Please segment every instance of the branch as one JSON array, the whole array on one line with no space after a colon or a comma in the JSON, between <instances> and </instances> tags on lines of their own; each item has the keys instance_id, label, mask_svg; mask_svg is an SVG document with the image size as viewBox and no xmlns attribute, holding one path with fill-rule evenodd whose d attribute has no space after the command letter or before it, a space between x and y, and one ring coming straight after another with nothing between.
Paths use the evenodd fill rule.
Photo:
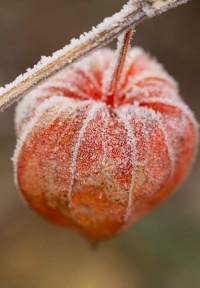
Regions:
<instances>
[{"instance_id":1,"label":"branch","mask_svg":"<svg viewBox=\"0 0 200 288\"><path fill-rule=\"evenodd\" d=\"M0 88L0 111L8 107L14 102L21 98L30 91L35 88L38 84L42 83L61 70L91 53L108 43L125 31L132 29L139 23L146 19L150 18L175 7L180 4L186 3L189 0L130 0L122 9L122 10L111 17L106 19L95 28L95 27L89 32L81 35L79 39L72 39L71 43L55 53L50 57L42 57L41 61L31 69L28 69L26 73L16 78L12 83L5 86L5 88Z\"/></svg>"}]
</instances>

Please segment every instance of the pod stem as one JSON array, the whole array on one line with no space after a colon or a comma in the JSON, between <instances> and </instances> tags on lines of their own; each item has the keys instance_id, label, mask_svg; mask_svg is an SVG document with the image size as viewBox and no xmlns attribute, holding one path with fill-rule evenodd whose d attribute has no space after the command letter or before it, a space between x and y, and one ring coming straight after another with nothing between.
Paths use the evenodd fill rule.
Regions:
<instances>
[{"instance_id":1,"label":"pod stem","mask_svg":"<svg viewBox=\"0 0 200 288\"><path fill-rule=\"evenodd\" d=\"M118 41L116 55L116 60L105 75L106 78L108 75L108 79L105 79L106 83L106 87L104 87L104 94L105 102L110 105L114 106L116 95L117 97L117 91L122 77L126 59L128 51L129 51L129 47L132 34L132 30L128 30L128 31L124 33L125 34L119 36Z\"/></svg>"}]
</instances>

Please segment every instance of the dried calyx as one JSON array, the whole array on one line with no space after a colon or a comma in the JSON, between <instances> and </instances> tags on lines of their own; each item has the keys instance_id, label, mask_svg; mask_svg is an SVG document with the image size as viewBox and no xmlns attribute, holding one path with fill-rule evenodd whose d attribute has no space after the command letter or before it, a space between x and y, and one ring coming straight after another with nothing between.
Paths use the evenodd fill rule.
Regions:
<instances>
[{"instance_id":1,"label":"dried calyx","mask_svg":"<svg viewBox=\"0 0 200 288\"><path fill-rule=\"evenodd\" d=\"M77 230L89 238L93 242L112 237L128 228L138 219L167 197L180 183L187 173L194 158L198 136L197 124L193 115L179 95L176 83L163 69L160 65L153 60L141 49L133 48L130 52L114 99L115 107L105 104L103 88L106 80L113 79L106 76L115 59L115 53L109 49L102 49L83 60L73 65L70 69L66 69L29 94L18 104L16 116L16 125L18 137L18 142L14 156L16 182L22 194L31 207L46 218L54 222ZM115 67L112 71L118 71L120 60Z\"/></svg>"},{"instance_id":2,"label":"dried calyx","mask_svg":"<svg viewBox=\"0 0 200 288\"><path fill-rule=\"evenodd\" d=\"M70 69L65 69L29 94L18 104L16 114L16 126L18 141L14 156L14 162L16 182L22 194L31 207L46 218L58 224L75 229L87 237L93 242L112 237L122 232L167 197L181 182L187 174L194 158L198 139L197 123L192 113L180 97L176 83L159 64L139 48L134 48L129 51L129 44L132 34L129 23L135 23L145 15L151 16L156 10L160 11L178 1L130 1L118 15L130 15L133 8L137 11L135 15L137 21L131 22L128 16L121 18L116 16L98 27L96 33L100 40L92 42L95 46L87 46L93 49L104 38L100 32L109 27L111 32L106 36L117 35L121 31L125 31L119 37L116 54L110 49L102 49L72 65ZM54 65L58 59L57 54L40 65L47 68L50 60L52 74ZM89 36L94 37L94 31L82 38L82 45L87 42ZM64 57L68 46L59 52L60 58ZM128 29L120 30L124 23L124 19ZM110 23L118 23L117 29ZM83 54L75 54L78 58ZM82 53L87 50L81 49Z\"/></svg>"}]
</instances>

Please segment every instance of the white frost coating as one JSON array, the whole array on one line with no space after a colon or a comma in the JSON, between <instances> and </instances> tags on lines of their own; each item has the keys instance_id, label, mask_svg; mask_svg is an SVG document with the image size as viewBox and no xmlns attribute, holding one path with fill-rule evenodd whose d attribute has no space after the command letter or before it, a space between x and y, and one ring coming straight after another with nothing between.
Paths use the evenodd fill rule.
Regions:
<instances>
[{"instance_id":1,"label":"white frost coating","mask_svg":"<svg viewBox=\"0 0 200 288\"><path fill-rule=\"evenodd\" d=\"M73 84L62 81L63 82L59 81L54 81L56 82L52 83L53 84L53 88L59 88L57 89L61 88L65 89L74 94L81 98L81 99L86 100L88 99L88 95L81 90L78 86L73 85Z\"/></svg>"},{"instance_id":2,"label":"white frost coating","mask_svg":"<svg viewBox=\"0 0 200 288\"><path fill-rule=\"evenodd\" d=\"M149 130L148 125L153 123L153 121L156 125L156 127L162 123L162 114L159 112L157 112L150 108L146 107L142 107L135 105L128 105L130 104L122 106L120 108L115 110L117 114L123 118L126 123L126 129L129 131L130 137L132 133L133 133L129 123L128 123L130 119L134 118L137 123L137 121L143 123L144 127L143 128L143 132L145 140L146 151L147 155L148 155L149 140L149 132L152 130ZM131 195L131 189L134 190L134 178L132 178L131 187L130 185L129 194L129 200L126 213L125 216L126 221L128 221L128 217L130 214L131 203L135 205L132 206L135 210L138 203L132 203L133 199L132 200L133 195ZM132 159L133 167L136 167L136 165L145 166L146 162L147 161L137 161L137 159ZM147 191L143 191L143 193L149 194L153 192L148 190ZM134 148L132 152L134 156L135 153ZM152 180L155 181L154 177ZM136 140L138 138L135 138L135 142ZM145 129L145 125L146 127L146 132ZM132 139L132 143L133 145L133 141ZM155 129L155 125L154 128L152 129Z\"/></svg>"},{"instance_id":3,"label":"white frost coating","mask_svg":"<svg viewBox=\"0 0 200 288\"><path fill-rule=\"evenodd\" d=\"M133 64L138 58L143 56L144 55L144 51L141 47L137 46L134 46L134 50L133 48L129 49L129 51L126 58L125 67L124 72L129 70L130 66L134 65ZM122 76L122 83L124 79L123 78Z\"/></svg>"},{"instance_id":4,"label":"white frost coating","mask_svg":"<svg viewBox=\"0 0 200 288\"><path fill-rule=\"evenodd\" d=\"M85 120L84 120L82 128L80 129L78 137L73 149L71 150L73 151L71 167L69 168L71 173L70 183L68 189L68 195L69 207L71 207L72 195L72 190L74 182L75 177L75 173L77 158L80 146L84 136L84 134L90 122L100 109L106 105L103 103L97 102L93 102L91 107Z\"/></svg>"},{"instance_id":5,"label":"white frost coating","mask_svg":"<svg viewBox=\"0 0 200 288\"><path fill-rule=\"evenodd\" d=\"M47 100L39 106L38 107L35 112L35 116L31 118L31 119L28 123L24 128L21 134L21 137L18 138L17 143L12 160L13 160L14 166L14 177L16 186L20 189L18 184L17 173L17 164L19 155L23 145L24 144L29 133L33 132L33 128L38 121L39 118L43 115L44 111L45 111L52 106L54 106L54 114L52 120L57 118L60 113L68 107L70 106L70 104L74 107L75 104L76 106L76 101L69 99L56 96L58 97L51 97L51 98ZM62 104L62 105L59 104L63 103Z\"/></svg>"},{"instance_id":6,"label":"white frost coating","mask_svg":"<svg viewBox=\"0 0 200 288\"><path fill-rule=\"evenodd\" d=\"M171 87L163 86L163 88L159 87L159 85L155 86L154 84L153 86L147 85L146 86L146 82L144 86L137 86L133 87L131 91L126 94L126 100L135 102L139 97L140 94L140 102L144 101L145 102L148 96L149 99L153 94L153 97L162 98L174 98L178 100L176 101L180 101L180 99L176 92Z\"/></svg>"},{"instance_id":7,"label":"white frost coating","mask_svg":"<svg viewBox=\"0 0 200 288\"><path fill-rule=\"evenodd\" d=\"M145 97L145 102L148 103L160 103L164 105L169 105L176 108L180 109L181 112L183 116L187 116L189 121L191 121L192 124L194 128L195 138L196 143L195 148L194 155L192 163L194 163L198 151L199 137L199 125L195 118L194 114L193 113L189 108L181 99L181 98L176 99L175 96L173 100L173 98L160 98L153 97L146 99ZM184 130L183 130L185 125L182 122L182 127L177 127L175 128L177 129L179 128L179 133L182 134ZM158 120L158 123L162 121L161 118L159 122ZM168 136L169 141L171 141ZM171 155L172 159L173 158L172 154ZM171 150L170 154L171 153L173 152Z\"/></svg>"},{"instance_id":8,"label":"white frost coating","mask_svg":"<svg viewBox=\"0 0 200 288\"><path fill-rule=\"evenodd\" d=\"M128 65L132 65L133 63L138 57L143 56L144 52L144 48L143 50L142 48L138 46L134 46L134 50L133 47L129 52L127 56L127 63ZM129 66L127 66L127 69L129 69Z\"/></svg>"},{"instance_id":9,"label":"white frost coating","mask_svg":"<svg viewBox=\"0 0 200 288\"><path fill-rule=\"evenodd\" d=\"M120 90L120 94L127 94L128 92L131 93L132 89L133 89L141 82L150 79L156 79L161 80L168 81L168 85L169 83L175 88L177 88L177 85L174 79L168 75L165 71L158 69L154 67L155 68L150 70L152 71L145 72L147 71L139 73L137 76L129 77L127 85L122 89Z\"/></svg>"},{"instance_id":10,"label":"white frost coating","mask_svg":"<svg viewBox=\"0 0 200 288\"><path fill-rule=\"evenodd\" d=\"M96 51L90 56L86 57L80 61L77 61L79 62L73 64L70 69L72 71L80 70L83 71L93 71L91 72L98 71L104 71L105 69L105 63L110 63L110 58L113 57L113 50L109 48L103 48L101 49ZM60 74L65 73L64 70ZM104 57L102 59L102 55L103 53Z\"/></svg>"},{"instance_id":11,"label":"white frost coating","mask_svg":"<svg viewBox=\"0 0 200 288\"><path fill-rule=\"evenodd\" d=\"M160 119L162 120L157 122L158 127L162 132L164 137L165 145L167 149L168 155L170 162L170 174L169 181L170 181L174 174L175 170L176 158L176 154L173 148L172 142L170 138L171 135L169 135L165 128L165 124L163 119Z\"/></svg>"},{"instance_id":12,"label":"white frost coating","mask_svg":"<svg viewBox=\"0 0 200 288\"><path fill-rule=\"evenodd\" d=\"M84 72L84 76L89 80L90 80L90 85L94 85L93 86L96 90L96 91L100 92L101 90L101 88L99 84L95 78L93 74L92 72L91 74L91 71L85 69L81 69L83 70L79 70Z\"/></svg>"},{"instance_id":13,"label":"white frost coating","mask_svg":"<svg viewBox=\"0 0 200 288\"><path fill-rule=\"evenodd\" d=\"M77 107L82 107L90 104L94 102L90 100L84 101L80 101L74 100L70 98L65 97L67 98L56 96L52 96L51 98L46 100L40 105L38 107L36 110L34 115L28 123L24 126L23 130L20 134L20 137L18 138L16 147L12 159L14 166L14 181L20 192L20 188L18 183L17 172L17 164L19 155L23 145L26 141L27 136L34 130L34 127L45 111L50 108L53 107L54 109L51 121L53 122L62 112L71 109L75 111ZM22 200L24 200L22 193L20 193Z\"/></svg>"},{"instance_id":14,"label":"white frost coating","mask_svg":"<svg viewBox=\"0 0 200 288\"><path fill-rule=\"evenodd\" d=\"M141 3L143 12L144 12L149 18L154 16L156 12L161 13L167 11L170 7L174 7L178 5L186 3L189 0L178 0L180 1L174 0L149 0L151 1L137 0Z\"/></svg>"},{"instance_id":15,"label":"white frost coating","mask_svg":"<svg viewBox=\"0 0 200 288\"><path fill-rule=\"evenodd\" d=\"M197 132L199 128L199 125L196 120L193 113L186 104L182 101L176 101L172 99L168 98L157 98L152 97L147 99L145 97L145 102L150 103L160 103L173 106L174 107L176 107L180 109L180 111L183 111L185 115L187 115L190 120L196 129Z\"/></svg>"},{"instance_id":16,"label":"white frost coating","mask_svg":"<svg viewBox=\"0 0 200 288\"><path fill-rule=\"evenodd\" d=\"M151 108L143 106L142 107L137 103L136 105L124 104L124 105L119 107L120 110L129 117L135 116L137 120L138 119L149 119L158 121L161 119L162 115L160 112L155 111Z\"/></svg>"},{"instance_id":17,"label":"white frost coating","mask_svg":"<svg viewBox=\"0 0 200 288\"><path fill-rule=\"evenodd\" d=\"M26 125L25 120L28 116L28 120L30 120L30 116L34 116L35 112L35 111L39 105L41 105L44 101L48 99L50 95L49 91L43 91L39 89L37 89L28 94L20 101L16 107L15 112L15 129L18 137L19 135L22 126ZM53 95L50 96L53 97L59 97L62 95L55 94Z\"/></svg>"},{"instance_id":18,"label":"white frost coating","mask_svg":"<svg viewBox=\"0 0 200 288\"><path fill-rule=\"evenodd\" d=\"M62 80L66 82L66 77L70 79L74 82L74 74L76 74L76 82L74 83L79 89L79 91L83 91L88 88L96 90L95 91L95 92L100 94L101 92L101 88L100 84L95 77L93 72L91 72L92 67L90 66L93 64L86 60L91 57L87 57L87 58L74 65L73 73L71 77L71 79L69 72L69 77L65 75L64 79ZM103 72L104 69L103 64L106 61L101 61L101 68L99 64L99 63L96 62L97 66L93 68ZM100 53L95 52L93 55L94 58L93 59L97 58L96 55L97 57ZM84 86L82 83L82 82L86 80L87 80L88 84ZM88 94L87 97L88 99Z\"/></svg>"},{"instance_id":19,"label":"white frost coating","mask_svg":"<svg viewBox=\"0 0 200 288\"><path fill-rule=\"evenodd\" d=\"M136 150L135 141L135 137L133 134L133 130L127 117L127 115L122 112L123 111L119 109L118 111L116 108L116 112L117 114L124 124L125 129L127 130L128 136L130 143L132 154L132 175L130 187L128 193L128 198L126 212L124 216L125 223L126 222L128 221L131 210L132 203L133 199L133 192L135 181L135 176L136 170L135 172L136 166Z\"/></svg>"}]
</instances>

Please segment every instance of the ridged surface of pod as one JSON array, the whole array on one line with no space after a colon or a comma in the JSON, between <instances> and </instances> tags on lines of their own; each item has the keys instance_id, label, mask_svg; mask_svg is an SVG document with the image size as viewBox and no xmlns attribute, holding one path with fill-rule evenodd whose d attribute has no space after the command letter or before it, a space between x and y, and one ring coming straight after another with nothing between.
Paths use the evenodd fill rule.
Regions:
<instances>
[{"instance_id":1,"label":"ridged surface of pod","mask_svg":"<svg viewBox=\"0 0 200 288\"><path fill-rule=\"evenodd\" d=\"M108 49L101 50L54 77L29 94L19 103L16 113L16 127L18 142L14 156L14 160L16 181L21 192L28 203L39 213L54 222L76 229L88 237L92 241L96 241L114 236L126 228L164 199L178 186L188 172L195 154L198 139L197 124L192 113L180 97L176 83L157 62L153 60L139 48L134 48L130 52L113 106L109 105L104 94L109 68L113 61L114 52Z\"/></svg>"}]
</instances>

